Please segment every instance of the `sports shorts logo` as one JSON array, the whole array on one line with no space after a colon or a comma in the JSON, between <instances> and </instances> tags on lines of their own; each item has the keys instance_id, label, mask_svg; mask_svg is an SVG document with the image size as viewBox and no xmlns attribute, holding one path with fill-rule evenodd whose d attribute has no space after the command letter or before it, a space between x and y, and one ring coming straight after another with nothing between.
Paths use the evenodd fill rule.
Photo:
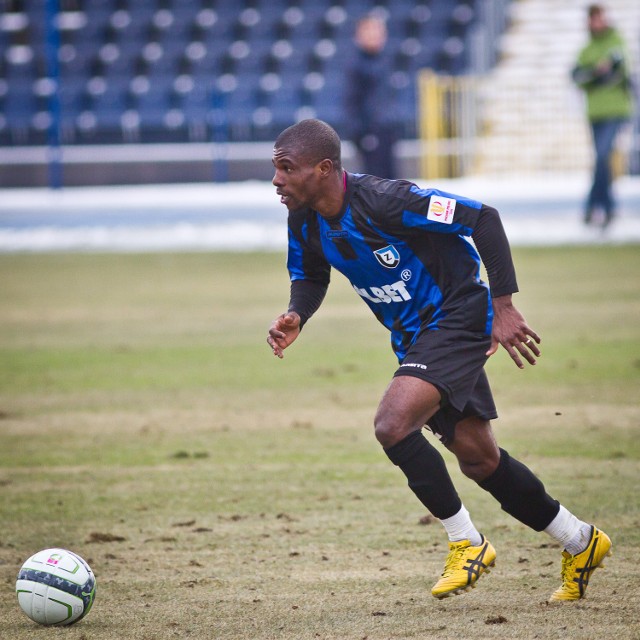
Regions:
<instances>
[{"instance_id":1,"label":"sports shorts logo","mask_svg":"<svg viewBox=\"0 0 640 640\"><path fill-rule=\"evenodd\" d=\"M428 366L424 364L418 363L404 363L399 366L402 367L414 368L422 370L427 370Z\"/></svg>"},{"instance_id":2,"label":"sports shorts logo","mask_svg":"<svg viewBox=\"0 0 640 640\"><path fill-rule=\"evenodd\" d=\"M435 196L431 196L426 219L447 224L451 224L453 221L456 204L456 200L450 198Z\"/></svg>"},{"instance_id":3,"label":"sports shorts logo","mask_svg":"<svg viewBox=\"0 0 640 640\"><path fill-rule=\"evenodd\" d=\"M386 247L376 250L373 252L376 258L381 265L386 268L391 269L395 268L400 263L400 255L396 248L392 245L387 245Z\"/></svg>"}]
</instances>

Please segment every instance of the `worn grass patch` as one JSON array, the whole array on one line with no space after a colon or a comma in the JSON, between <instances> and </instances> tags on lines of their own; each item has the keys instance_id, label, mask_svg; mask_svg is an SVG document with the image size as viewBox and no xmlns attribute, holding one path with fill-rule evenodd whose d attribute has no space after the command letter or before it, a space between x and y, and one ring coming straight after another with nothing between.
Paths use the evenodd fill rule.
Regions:
<instances>
[{"instance_id":1,"label":"worn grass patch","mask_svg":"<svg viewBox=\"0 0 640 640\"><path fill-rule=\"evenodd\" d=\"M395 367L386 334L338 274L321 311L281 363L270 354L265 342L267 324L286 304L288 285L281 254L44 255L0 257L0 638L96 640L200 638L245 639L524 638L636 638L640 622L640 591L633 567L640 561L640 502L635 491L640 471L640 324L640 247L516 250L521 293L517 304L543 338L543 356L537 366L519 373L503 353L487 365L502 417L494 424L500 443L538 472L551 492L579 515L602 526L613 538L615 555L596 574L586 600L566 606L548 605L545 600L558 584L560 551L546 535L533 533L501 512L494 500L459 473L450 454L444 453L466 504L499 553L496 569L470 593L440 602L429 596L447 550L441 526L428 518L373 439L371 423L377 402ZM33 551L50 546L70 547L89 561L98 579L97 603L88 618L70 629L40 628L20 612L13 590L18 568Z\"/></svg>"}]
</instances>

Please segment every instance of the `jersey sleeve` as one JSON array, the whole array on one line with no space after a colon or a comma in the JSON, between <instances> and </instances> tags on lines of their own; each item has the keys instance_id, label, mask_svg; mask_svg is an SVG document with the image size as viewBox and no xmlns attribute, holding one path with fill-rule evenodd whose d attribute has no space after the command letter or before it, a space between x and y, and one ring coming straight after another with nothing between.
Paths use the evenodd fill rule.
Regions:
<instances>
[{"instance_id":1,"label":"jersey sleeve","mask_svg":"<svg viewBox=\"0 0 640 640\"><path fill-rule=\"evenodd\" d=\"M515 270L507 237L497 210L478 201L434 189L421 189L415 185L411 185L409 194L405 200L405 208L402 214L402 226L417 228L436 233L451 233L471 237L486 268L492 297L497 297L518 291Z\"/></svg>"},{"instance_id":2,"label":"jersey sleeve","mask_svg":"<svg viewBox=\"0 0 640 640\"><path fill-rule=\"evenodd\" d=\"M479 219L474 231L472 237L482 261L486 268L492 297L498 297L518 292L518 288L515 269L511 254L510 246L499 215L495 208L483 205Z\"/></svg>"},{"instance_id":3,"label":"jersey sleeve","mask_svg":"<svg viewBox=\"0 0 640 640\"><path fill-rule=\"evenodd\" d=\"M436 233L449 233L470 236L477 223L482 206L480 202L436 189L421 188L411 183L405 198L404 209L402 213L402 224L406 227L413 227Z\"/></svg>"},{"instance_id":4,"label":"jersey sleeve","mask_svg":"<svg viewBox=\"0 0 640 640\"><path fill-rule=\"evenodd\" d=\"M295 280L291 282L290 299L288 311L295 311L300 317L300 328L302 328L307 321L317 310L320 306L326 294L327 286L320 283L307 280Z\"/></svg>"},{"instance_id":5,"label":"jersey sleeve","mask_svg":"<svg viewBox=\"0 0 640 640\"><path fill-rule=\"evenodd\" d=\"M323 300L330 281L330 265L322 255L311 247L309 241L309 221L306 216L297 212L289 214L288 227L288 254L287 265L291 282L291 290L288 310L297 312L301 318L301 327L318 308Z\"/></svg>"}]
</instances>

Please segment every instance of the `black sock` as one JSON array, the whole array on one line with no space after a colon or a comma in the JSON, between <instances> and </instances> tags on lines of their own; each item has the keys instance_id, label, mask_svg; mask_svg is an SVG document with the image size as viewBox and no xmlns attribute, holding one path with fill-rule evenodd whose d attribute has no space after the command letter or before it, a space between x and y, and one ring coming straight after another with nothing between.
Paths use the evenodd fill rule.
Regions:
<instances>
[{"instance_id":1,"label":"black sock","mask_svg":"<svg viewBox=\"0 0 640 640\"><path fill-rule=\"evenodd\" d=\"M498 466L493 474L477 484L496 498L504 511L536 531L542 531L547 527L559 512L559 502L551 498L547 493L543 484L528 467L512 457L504 450L500 448L501 456Z\"/></svg>"},{"instance_id":2,"label":"black sock","mask_svg":"<svg viewBox=\"0 0 640 640\"><path fill-rule=\"evenodd\" d=\"M385 451L390 460L403 471L408 480L408 485L426 508L437 518L444 519L455 515L463 505L453 484L442 456L427 440L419 429Z\"/></svg>"}]
</instances>

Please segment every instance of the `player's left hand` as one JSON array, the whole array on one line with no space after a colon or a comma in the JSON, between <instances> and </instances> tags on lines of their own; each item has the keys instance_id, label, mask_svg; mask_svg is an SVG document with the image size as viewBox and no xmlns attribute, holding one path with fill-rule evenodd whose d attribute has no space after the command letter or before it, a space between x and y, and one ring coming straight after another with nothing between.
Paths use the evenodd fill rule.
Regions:
<instances>
[{"instance_id":1,"label":"player's left hand","mask_svg":"<svg viewBox=\"0 0 640 640\"><path fill-rule=\"evenodd\" d=\"M522 358L532 365L536 365L536 358L542 355L537 345L541 342L540 337L527 324L521 313L513 306L510 295L497 297L493 299L494 316L492 334L492 345L485 355L490 356L497 352L499 344L504 347L514 362L521 369L525 368Z\"/></svg>"}]
</instances>

